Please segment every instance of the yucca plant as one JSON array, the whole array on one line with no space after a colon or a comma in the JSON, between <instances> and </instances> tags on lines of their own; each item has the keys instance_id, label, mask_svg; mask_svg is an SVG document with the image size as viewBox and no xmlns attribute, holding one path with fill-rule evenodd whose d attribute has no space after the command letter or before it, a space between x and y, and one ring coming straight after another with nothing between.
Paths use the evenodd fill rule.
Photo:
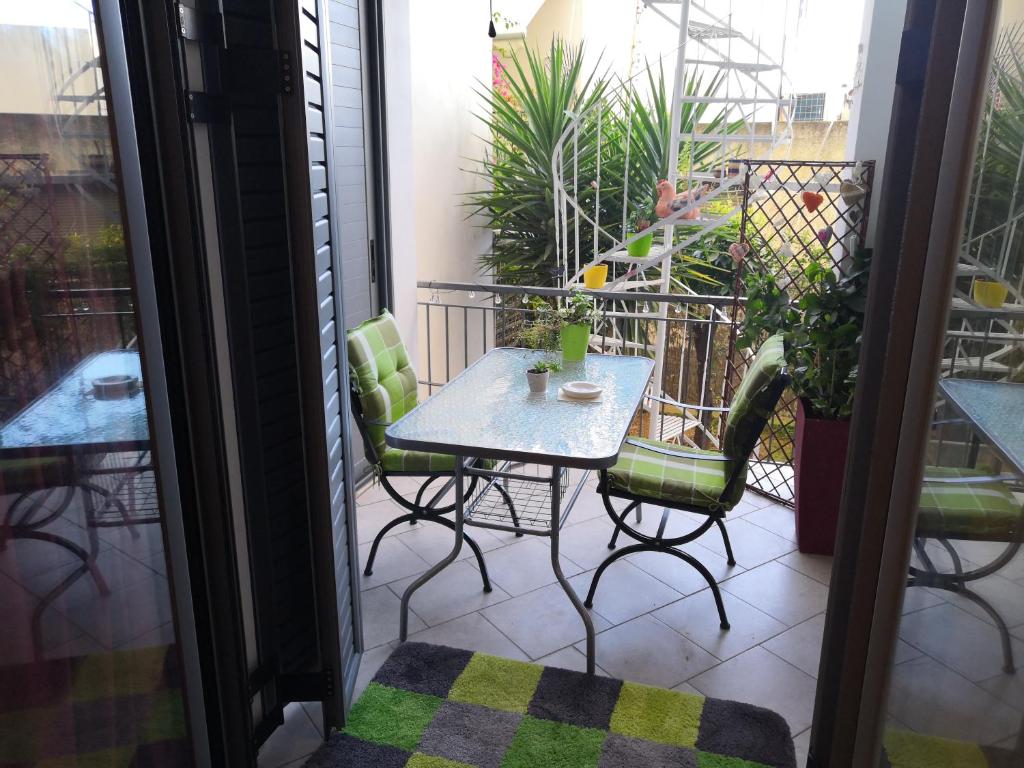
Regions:
<instances>
[{"instance_id":1,"label":"yucca plant","mask_svg":"<svg viewBox=\"0 0 1024 768\"><path fill-rule=\"evenodd\" d=\"M479 89L488 111L478 116L489 128L487 157L474 172L484 177L489 189L470 195L470 208L482 215L494 233L493 251L480 258L481 267L494 272L501 282L522 285L553 285L556 249L553 192L552 157L558 140L575 115L586 111L604 97L609 80L599 71L600 63L585 68L583 45L574 47L557 38L553 40L546 58L528 48L523 56L513 53L511 65L504 72L509 96L487 88ZM596 129L585 125L578 135L580 169L592 169L597 146ZM580 180L582 189L590 189L591 176Z\"/></svg>"}]
</instances>

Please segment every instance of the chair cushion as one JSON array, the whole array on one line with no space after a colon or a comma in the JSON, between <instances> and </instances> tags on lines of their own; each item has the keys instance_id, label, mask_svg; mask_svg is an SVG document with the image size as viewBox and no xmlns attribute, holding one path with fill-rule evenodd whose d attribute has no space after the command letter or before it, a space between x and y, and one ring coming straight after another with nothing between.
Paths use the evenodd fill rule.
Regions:
<instances>
[{"instance_id":1,"label":"chair cushion","mask_svg":"<svg viewBox=\"0 0 1024 768\"><path fill-rule=\"evenodd\" d=\"M777 333L763 343L750 364L732 399L723 437L722 448L727 456L744 456L752 449L763 427L763 422L771 415L776 403L770 390L772 384L785 366L783 336Z\"/></svg>"},{"instance_id":2,"label":"chair cushion","mask_svg":"<svg viewBox=\"0 0 1024 768\"><path fill-rule=\"evenodd\" d=\"M702 460L667 456L626 442L622 447L618 461L608 472L608 481L611 489L649 498L662 499L666 502L704 508L711 512L723 512L731 509L743 494L745 475L739 478L730 499L721 499L733 466L732 462ZM654 440L631 438L646 445L653 445L675 451L713 455L722 455L709 451L702 451Z\"/></svg>"},{"instance_id":3,"label":"chair cushion","mask_svg":"<svg viewBox=\"0 0 1024 768\"><path fill-rule=\"evenodd\" d=\"M355 384L366 422L392 423L416 407L418 397L416 376L393 316L386 310L381 314L346 332L349 374ZM367 429L378 457L383 457L386 450L384 435L386 427L367 423Z\"/></svg>"},{"instance_id":4,"label":"chair cushion","mask_svg":"<svg viewBox=\"0 0 1024 768\"><path fill-rule=\"evenodd\" d=\"M455 457L450 455L417 451L409 451L391 447L387 447L381 456L380 467L387 472L419 472L427 474L438 472L454 472L455 464Z\"/></svg>"},{"instance_id":5,"label":"chair cushion","mask_svg":"<svg viewBox=\"0 0 1024 768\"><path fill-rule=\"evenodd\" d=\"M1005 485L997 481L956 483L928 482L928 478L979 476L985 473L975 469L936 467L925 467L925 480L923 484L917 522L918 536L989 541L1016 541L1022 538L1022 507Z\"/></svg>"}]
</instances>

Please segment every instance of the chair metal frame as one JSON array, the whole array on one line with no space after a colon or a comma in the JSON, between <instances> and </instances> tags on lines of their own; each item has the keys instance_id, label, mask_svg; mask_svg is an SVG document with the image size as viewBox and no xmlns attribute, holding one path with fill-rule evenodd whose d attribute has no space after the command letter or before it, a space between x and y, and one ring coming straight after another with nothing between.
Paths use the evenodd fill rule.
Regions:
<instances>
[{"instance_id":1,"label":"chair metal frame","mask_svg":"<svg viewBox=\"0 0 1024 768\"><path fill-rule=\"evenodd\" d=\"M388 532L405 522L414 525L421 521L434 522L456 531L455 523L444 516L453 512L457 506L454 502L444 506L436 506L443 496L454 486L455 471L392 471L383 469L382 462L369 431L369 426L388 427L392 423L367 419L364 414L358 392L353 382L350 386L351 411L363 441L364 449L368 458L375 468L376 477L391 499L408 512L389 521L374 537L363 573L366 577L372 575L374 562L381 542ZM410 501L390 483L389 476L425 478L416 493L414 500ZM478 563L485 593L490 593L492 588L481 548L468 533L464 532L463 537L473 553ZM518 518L512 501L505 489L499 484L494 484L508 506L514 525L518 527ZM470 474L470 480L464 492L463 503L468 504L475 491L479 477ZM429 488L436 480L448 478L424 505L423 499ZM517 531L516 536L521 537L522 533Z\"/></svg>"},{"instance_id":2,"label":"chair metal frame","mask_svg":"<svg viewBox=\"0 0 1024 768\"><path fill-rule=\"evenodd\" d=\"M700 537L713 526L717 526L722 536L729 565L736 565L724 520L726 511L713 512L702 506L635 494L611 487L607 470L600 470L598 489L608 515L616 525L608 549L615 549L620 531L639 542L619 549L605 559L595 572L584 604L591 609L600 578L611 564L628 555L640 552L663 552L682 560L698 571L708 584L714 596L722 630L730 628L719 587L714 577L702 563L690 554L677 548ZM705 461L734 462L734 466L720 499L726 505L732 494L769 418L759 418L759 427L740 448L739 457L699 453L682 450L678 451L627 438L625 443L667 456ZM672 509L704 515L708 518L691 531L683 535L665 538L665 530ZM641 508L644 503L660 506L663 510L657 533L653 537L629 525L626 521L630 511L637 509L637 521L642 522ZM783 367L768 386L772 410L791 380L787 368ZM728 408L685 405L669 399L648 394L647 398L685 409L726 412ZM629 502L623 511L617 512L612 505L611 498L623 499Z\"/></svg>"}]
</instances>

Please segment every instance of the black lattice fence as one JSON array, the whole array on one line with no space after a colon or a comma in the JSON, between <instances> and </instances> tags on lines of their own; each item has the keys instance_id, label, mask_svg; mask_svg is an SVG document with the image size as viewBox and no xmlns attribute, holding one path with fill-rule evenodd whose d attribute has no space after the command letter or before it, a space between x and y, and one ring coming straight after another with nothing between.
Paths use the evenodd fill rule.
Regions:
<instances>
[{"instance_id":1,"label":"black lattice fence","mask_svg":"<svg viewBox=\"0 0 1024 768\"><path fill-rule=\"evenodd\" d=\"M803 272L811 262L829 266L843 275L850 266L854 252L864 243L874 172L874 162L837 162L750 160L744 192L740 239L751 246L745 265L737 274L736 295L744 295L743 269L759 269L772 275L794 300L810 289ZM791 504L793 499L793 460L797 398L787 391L769 423L748 476L748 484L784 503ZM729 398L741 378L750 352L733 348L730 355ZM736 303L733 340L743 311Z\"/></svg>"}]
</instances>

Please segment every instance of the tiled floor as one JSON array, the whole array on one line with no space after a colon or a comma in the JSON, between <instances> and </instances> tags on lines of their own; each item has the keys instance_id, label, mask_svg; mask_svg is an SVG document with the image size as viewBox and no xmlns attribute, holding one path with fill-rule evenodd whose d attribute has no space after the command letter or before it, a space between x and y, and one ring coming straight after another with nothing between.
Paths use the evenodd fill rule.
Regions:
<instances>
[{"instance_id":1,"label":"tiled floor","mask_svg":"<svg viewBox=\"0 0 1024 768\"><path fill-rule=\"evenodd\" d=\"M597 662L601 671L611 676L759 704L776 710L789 721L799 756L806 755L832 559L796 552L793 512L749 492L727 523L738 565L727 566L721 540L714 529L686 548L719 578L732 629L721 631L712 595L698 573L677 559L650 553L627 557L609 569L601 582L592 614L597 628ZM548 540L476 529L471 532L484 551L494 591L484 595L474 557L466 547L460 559L412 597L409 639L438 643L569 668L584 670L583 624L551 574ZM889 716L896 725L990 743L1006 742L1020 726L1024 707L1024 683L1001 672L998 639L984 617L949 593L916 588L908 593ZM357 687L360 691L397 644L399 595L410 581L449 550L452 533L439 525L399 526L385 538L371 577L364 578L362 598L366 647ZM613 528L594 490L592 477L562 532L561 549L563 569L579 593L585 593L596 566L608 555L607 543ZM996 577L1006 582L984 585L1014 627L1024 664L1024 584L1009 580L1024 577L1024 556ZM260 757L261 768L278 768L304 756L318 727L294 705L285 730L298 742L294 750L280 748L282 734L276 735ZM379 486L365 488L359 497L358 529L363 561L378 530L400 512ZM655 528L661 517L651 509L642 525ZM669 525L685 526L686 516L678 513Z\"/></svg>"}]
</instances>

